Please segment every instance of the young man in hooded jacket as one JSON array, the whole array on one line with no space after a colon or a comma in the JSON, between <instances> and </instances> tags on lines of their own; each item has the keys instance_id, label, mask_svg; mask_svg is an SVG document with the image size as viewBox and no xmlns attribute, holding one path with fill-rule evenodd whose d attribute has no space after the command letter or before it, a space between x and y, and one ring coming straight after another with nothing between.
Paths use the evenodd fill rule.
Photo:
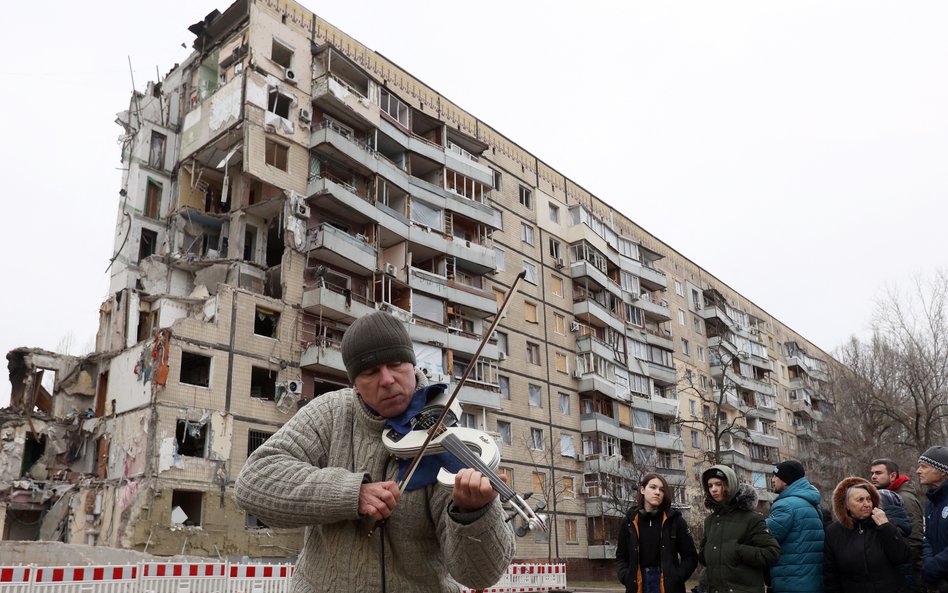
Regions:
<instances>
[{"instance_id":1,"label":"young man in hooded jacket","mask_svg":"<svg viewBox=\"0 0 948 593\"><path fill-rule=\"evenodd\" d=\"M712 512L705 520L703 537L698 560L706 567L705 574L708 593L759 593L764 590L765 569L773 565L780 557L780 546L768 530L764 517L756 511L758 497L755 489L748 484L739 484L735 472L729 467L722 465L714 465L703 473L702 482L706 497L705 504Z\"/></svg>"},{"instance_id":2,"label":"young man in hooded jacket","mask_svg":"<svg viewBox=\"0 0 948 593\"><path fill-rule=\"evenodd\" d=\"M766 520L768 528L780 545L781 550L779 561L771 568L771 583L774 593L822 593L824 530L820 505L821 498L817 489L811 485L805 476L805 469L799 461L787 460L775 466L772 478L773 487L778 496L772 505L770 514Z\"/></svg>"}]
</instances>

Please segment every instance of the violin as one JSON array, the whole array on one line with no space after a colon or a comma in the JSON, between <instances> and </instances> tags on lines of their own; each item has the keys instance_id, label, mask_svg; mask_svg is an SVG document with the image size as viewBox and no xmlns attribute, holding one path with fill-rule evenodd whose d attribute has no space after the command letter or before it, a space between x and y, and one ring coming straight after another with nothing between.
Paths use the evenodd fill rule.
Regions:
<instances>
[{"instance_id":1,"label":"violin","mask_svg":"<svg viewBox=\"0 0 948 593\"><path fill-rule=\"evenodd\" d=\"M547 531L547 525L533 510L496 472L500 459L500 452L494 440L483 431L456 425L462 411L460 404L456 399L445 409L445 405L449 403L449 397L444 391L429 402L412 420L413 429L403 435L391 428L382 434L383 444L389 452L402 459L414 459L422 449L425 456L446 452L451 453L467 467L478 471L487 478L504 503L509 503L524 520L529 530L540 529ZM439 483L449 487L454 486L455 474L442 467L436 477ZM421 449L431 428L436 428L437 434L430 439L427 448ZM436 421L446 411L440 427ZM410 479L410 475L403 480L402 490Z\"/></svg>"},{"instance_id":2,"label":"violin","mask_svg":"<svg viewBox=\"0 0 948 593\"><path fill-rule=\"evenodd\" d=\"M531 508L495 471L500 461L500 454L495 442L484 431L455 426L462 412L457 397L485 346L503 317L518 284L524 279L526 272L522 270L514 280L503 303L497 312L491 325L481 340L470 362L449 397L445 398L443 392L431 400L413 420L413 429L402 436L392 429L383 432L382 439L387 449L394 454L411 461L399 485L399 491L404 492L423 456L448 451L468 467L476 470L486 477L503 502L511 504L517 513L525 520L528 530L540 528L546 531L548 526ZM454 474L441 467L438 476L438 482L450 486L454 486ZM517 535L523 535L528 531L517 529Z\"/></svg>"}]
</instances>

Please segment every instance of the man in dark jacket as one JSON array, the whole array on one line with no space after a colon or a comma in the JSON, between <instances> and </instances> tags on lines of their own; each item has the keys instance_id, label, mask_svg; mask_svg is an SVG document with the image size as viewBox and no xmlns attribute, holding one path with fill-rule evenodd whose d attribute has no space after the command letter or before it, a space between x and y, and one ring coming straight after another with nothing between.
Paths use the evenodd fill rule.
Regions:
<instances>
[{"instance_id":1,"label":"man in dark jacket","mask_svg":"<svg viewBox=\"0 0 948 593\"><path fill-rule=\"evenodd\" d=\"M903 506L911 521L911 533L906 537L913 553L913 572L915 583L911 590L914 593L923 590L920 581L922 549L922 544L924 535L923 506L919 499L918 493L910 477L906 475L900 475L898 466L893 460L886 458L872 460L870 467L870 481L879 490L888 490L896 493L902 498Z\"/></svg>"},{"instance_id":2,"label":"man in dark jacket","mask_svg":"<svg viewBox=\"0 0 948 593\"><path fill-rule=\"evenodd\" d=\"M923 556L922 577L925 585L931 589L948 592L948 448L941 446L932 446L919 457L917 472L921 485L928 490L927 495L928 499L925 512L925 536L923 548Z\"/></svg>"},{"instance_id":3,"label":"man in dark jacket","mask_svg":"<svg viewBox=\"0 0 948 593\"><path fill-rule=\"evenodd\" d=\"M748 484L739 485L735 472L729 467L722 465L714 465L703 473L702 482L706 497L704 505L713 511L705 520L703 537L699 553L699 560L706 568L702 577L706 579L708 593L760 593L764 587L764 571L777 561L780 555L780 545L769 532L763 516L755 510L758 500L756 490Z\"/></svg>"},{"instance_id":4,"label":"man in dark jacket","mask_svg":"<svg viewBox=\"0 0 948 593\"><path fill-rule=\"evenodd\" d=\"M822 593L822 574L824 531L822 514L819 508L820 494L809 482L805 476L805 469L801 463L795 460L787 460L774 467L772 479L773 490L779 494L772 506L766 523L771 533L780 545L780 559L770 570L772 590L776 593Z\"/></svg>"}]
</instances>

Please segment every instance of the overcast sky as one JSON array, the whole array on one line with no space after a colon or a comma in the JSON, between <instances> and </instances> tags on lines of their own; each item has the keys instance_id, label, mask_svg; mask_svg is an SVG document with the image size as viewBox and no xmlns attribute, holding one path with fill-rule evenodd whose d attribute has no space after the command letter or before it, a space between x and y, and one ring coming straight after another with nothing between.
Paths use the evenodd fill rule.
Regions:
<instances>
[{"instance_id":1,"label":"overcast sky","mask_svg":"<svg viewBox=\"0 0 948 593\"><path fill-rule=\"evenodd\" d=\"M948 147L948 2L706 2L368 2L310 2L307 7L411 73L605 201L827 351L868 329L875 303L888 286L908 287L913 277L948 268L948 243L945 239ZM0 353L23 345L54 349L66 340L76 354L93 345L100 302L106 297L120 182L117 113L128 106L132 73L137 89L185 58L193 38L187 27L224 2L167 0L163 2L52 2L39 12L27 2L8 6L8 27L0 41L3 52L0 130L5 213L0 218L0 269L3 279ZM10 386L5 373L0 376L0 405L7 405Z\"/></svg>"}]
</instances>

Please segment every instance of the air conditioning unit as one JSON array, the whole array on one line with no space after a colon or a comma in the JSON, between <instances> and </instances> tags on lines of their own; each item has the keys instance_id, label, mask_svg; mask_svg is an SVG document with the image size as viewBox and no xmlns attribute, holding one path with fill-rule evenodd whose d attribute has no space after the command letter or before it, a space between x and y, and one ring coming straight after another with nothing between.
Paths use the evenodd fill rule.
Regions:
<instances>
[{"instance_id":1,"label":"air conditioning unit","mask_svg":"<svg viewBox=\"0 0 948 593\"><path fill-rule=\"evenodd\" d=\"M580 379L582 377L582 373L578 369L574 369L572 373L573 378L578 379Z\"/></svg>"},{"instance_id":2,"label":"air conditioning unit","mask_svg":"<svg viewBox=\"0 0 948 593\"><path fill-rule=\"evenodd\" d=\"M580 490L583 495L589 495L589 487L584 484L581 488Z\"/></svg>"},{"instance_id":3,"label":"air conditioning unit","mask_svg":"<svg viewBox=\"0 0 948 593\"><path fill-rule=\"evenodd\" d=\"M580 331L581 327L580 323L573 321L575 322L571 322L571 331L575 333L576 332Z\"/></svg>"},{"instance_id":4,"label":"air conditioning unit","mask_svg":"<svg viewBox=\"0 0 948 593\"><path fill-rule=\"evenodd\" d=\"M308 219L310 216L310 208L305 202L301 201L296 201L293 205L293 214L297 217L303 219Z\"/></svg>"},{"instance_id":5,"label":"air conditioning unit","mask_svg":"<svg viewBox=\"0 0 948 593\"><path fill-rule=\"evenodd\" d=\"M394 264L390 263L384 263L384 273L391 276L395 276L397 273L397 268Z\"/></svg>"},{"instance_id":6,"label":"air conditioning unit","mask_svg":"<svg viewBox=\"0 0 948 593\"><path fill-rule=\"evenodd\" d=\"M555 263L555 267L560 269L566 266L563 258L556 258Z\"/></svg>"},{"instance_id":7,"label":"air conditioning unit","mask_svg":"<svg viewBox=\"0 0 948 593\"><path fill-rule=\"evenodd\" d=\"M749 357L749 353L745 351L739 351L738 354L741 359L746 359Z\"/></svg>"},{"instance_id":8,"label":"air conditioning unit","mask_svg":"<svg viewBox=\"0 0 948 593\"><path fill-rule=\"evenodd\" d=\"M506 360L508 355L507 354L506 352L498 352L498 361L502 361Z\"/></svg>"},{"instance_id":9,"label":"air conditioning unit","mask_svg":"<svg viewBox=\"0 0 948 593\"><path fill-rule=\"evenodd\" d=\"M585 457L584 454L580 453L577 453L575 456L575 460L579 462L581 462L585 461Z\"/></svg>"},{"instance_id":10,"label":"air conditioning unit","mask_svg":"<svg viewBox=\"0 0 948 593\"><path fill-rule=\"evenodd\" d=\"M310 123L312 120L312 114L310 110L302 107L299 111L299 117L302 122L306 123Z\"/></svg>"},{"instance_id":11,"label":"air conditioning unit","mask_svg":"<svg viewBox=\"0 0 948 593\"><path fill-rule=\"evenodd\" d=\"M298 380L291 380L286 382L286 388L289 393L297 394L298 395L302 394L302 381Z\"/></svg>"},{"instance_id":12,"label":"air conditioning unit","mask_svg":"<svg viewBox=\"0 0 948 593\"><path fill-rule=\"evenodd\" d=\"M297 75L294 70L290 69L291 68L286 68L284 74L284 79L287 83L294 84L294 85L298 83Z\"/></svg>"}]
</instances>

